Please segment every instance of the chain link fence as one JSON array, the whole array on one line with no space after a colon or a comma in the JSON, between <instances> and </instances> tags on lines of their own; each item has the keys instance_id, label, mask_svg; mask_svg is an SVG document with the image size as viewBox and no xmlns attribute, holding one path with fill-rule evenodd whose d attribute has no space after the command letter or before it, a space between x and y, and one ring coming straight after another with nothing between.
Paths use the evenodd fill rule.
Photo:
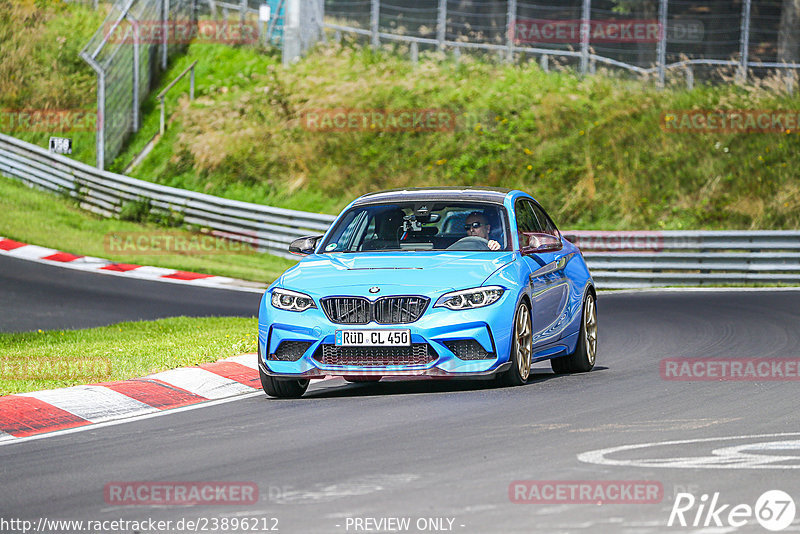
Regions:
<instances>
[{"instance_id":1,"label":"chain link fence","mask_svg":"<svg viewBox=\"0 0 800 534\"><path fill-rule=\"evenodd\" d=\"M284 44L284 62L288 63L312 46L322 35L323 0L117 0L106 7L109 12L104 22L79 54L97 74L97 115L96 166L102 169L120 153L128 136L140 128L140 106L167 67L170 58L184 50L189 43L198 41L236 45L255 45L261 43ZM92 4L94 0L72 0Z\"/></svg>"},{"instance_id":2,"label":"chain link fence","mask_svg":"<svg viewBox=\"0 0 800 534\"><path fill-rule=\"evenodd\" d=\"M139 130L139 106L152 88L159 72L166 69L169 56L182 49L184 45L172 38L177 28L193 28L196 21L197 11L197 0L120 0L110 6L109 14L80 54L97 74L97 130L96 151L98 168L104 168L105 162L112 159L119 153L128 134Z\"/></svg>"},{"instance_id":3,"label":"chain link fence","mask_svg":"<svg viewBox=\"0 0 800 534\"><path fill-rule=\"evenodd\" d=\"M534 2L511 0L325 0L326 28L361 35L375 46L386 40L412 43L412 56L421 48L450 49L457 53L464 49L488 50L510 60L521 54L538 55L546 69L553 60L578 68L583 73L592 72L598 63L619 67L641 74L656 74L662 85L668 72L677 70L692 84L695 66L727 68L730 75L746 77L748 72L763 75L770 69L793 69L789 81L794 79L794 69L800 68L800 3L794 0L555 0Z\"/></svg>"}]
</instances>

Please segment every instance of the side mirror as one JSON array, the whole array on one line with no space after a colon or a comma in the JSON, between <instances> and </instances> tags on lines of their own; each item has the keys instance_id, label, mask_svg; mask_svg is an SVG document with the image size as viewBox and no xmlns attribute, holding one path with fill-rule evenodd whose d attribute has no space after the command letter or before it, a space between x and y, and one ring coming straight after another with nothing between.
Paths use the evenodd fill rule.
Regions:
<instances>
[{"instance_id":1,"label":"side mirror","mask_svg":"<svg viewBox=\"0 0 800 534\"><path fill-rule=\"evenodd\" d=\"M291 242L288 249L290 253L301 255L308 255L314 252L315 249L318 242L323 236L310 236L298 238Z\"/></svg>"},{"instance_id":2,"label":"side mirror","mask_svg":"<svg viewBox=\"0 0 800 534\"><path fill-rule=\"evenodd\" d=\"M549 234L530 232L524 232L519 235L520 239L520 250L523 255L537 253L554 252L560 250L563 246L562 242L559 238Z\"/></svg>"}]
</instances>

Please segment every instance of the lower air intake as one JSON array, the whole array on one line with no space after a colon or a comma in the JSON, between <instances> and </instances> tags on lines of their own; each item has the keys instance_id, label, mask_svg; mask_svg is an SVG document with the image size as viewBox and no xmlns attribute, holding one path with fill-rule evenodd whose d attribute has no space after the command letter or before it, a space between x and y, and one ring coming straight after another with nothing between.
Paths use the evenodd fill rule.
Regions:
<instances>
[{"instance_id":1,"label":"lower air intake","mask_svg":"<svg viewBox=\"0 0 800 534\"><path fill-rule=\"evenodd\" d=\"M438 357L434 350L426 343L415 343L407 347L340 347L330 344L322 344L314 354L314 358L324 365L343 366L347 365L369 367L396 365L425 365L434 362Z\"/></svg>"},{"instance_id":2,"label":"lower air intake","mask_svg":"<svg viewBox=\"0 0 800 534\"><path fill-rule=\"evenodd\" d=\"M479 342L473 339L467 339L465 340L461 340L445 341L444 344L450 350L461 360L474 360L493 359L495 358L495 354L486 351Z\"/></svg>"},{"instance_id":3,"label":"lower air intake","mask_svg":"<svg viewBox=\"0 0 800 534\"><path fill-rule=\"evenodd\" d=\"M282 341L275 352L269 356L268 360L287 361L296 361L300 359L305 352L312 344L312 342L304 341Z\"/></svg>"}]
</instances>

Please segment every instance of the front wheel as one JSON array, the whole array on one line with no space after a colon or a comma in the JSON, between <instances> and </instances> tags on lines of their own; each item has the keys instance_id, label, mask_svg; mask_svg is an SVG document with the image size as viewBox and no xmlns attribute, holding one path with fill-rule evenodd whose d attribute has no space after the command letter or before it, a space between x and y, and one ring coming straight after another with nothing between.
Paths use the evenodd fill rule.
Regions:
<instances>
[{"instance_id":1,"label":"front wheel","mask_svg":"<svg viewBox=\"0 0 800 534\"><path fill-rule=\"evenodd\" d=\"M596 303L594 295L590 292L586 295L583 306L579 338L574 353L551 360L551 367L556 374L575 372L588 372L594 367L597 353L597 322Z\"/></svg>"},{"instance_id":2,"label":"front wheel","mask_svg":"<svg viewBox=\"0 0 800 534\"><path fill-rule=\"evenodd\" d=\"M510 359L512 363L511 368L502 376L502 380L505 385L514 386L522 385L526 383L530 375L532 351L532 328L530 310L525 302L520 302L515 313L513 327Z\"/></svg>"},{"instance_id":3,"label":"front wheel","mask_svg":"<svg viewBox=\"0 0 800 534\"><path fill-rule=\"evenodd\" d=\"M267 375L262 369L260 343L259 345L258 355L259 359L258 366L260 379L263 391L269 396L277 398L299 398L306 392L310 381L307 379L280 379Z\"/></svg>"}]
</instances>

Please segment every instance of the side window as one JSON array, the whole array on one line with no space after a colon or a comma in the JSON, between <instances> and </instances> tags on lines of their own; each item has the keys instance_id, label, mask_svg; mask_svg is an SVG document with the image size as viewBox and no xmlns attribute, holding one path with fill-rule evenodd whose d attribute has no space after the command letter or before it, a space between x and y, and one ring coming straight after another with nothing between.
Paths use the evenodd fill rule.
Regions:
<instances>
[{"instance_id":1,"label":"side window","mask_svg":"<svg viewBox=\"0 0 800 534\"><path fill-rule=\"evenodd\" d=\"M531 203L530 204L537 218L540 222L540 224L543 229L542 232L558 237L558 232L554 224L541 207L535 204Z\"/></svg>"},{"instance_id":2,"label":"side window","mask_svg":"<svg viewBox=\"0 0 800 534\"><path fill-rule=\"evenodd\" d=\"M524 199L518 199L515 205L515 212L519 242L521 247L525 247L528 241L524 234L535 233L541 233L543 229L538 220L532 208L532 204L528 201Z\"/></svg>"}]
</instances>

